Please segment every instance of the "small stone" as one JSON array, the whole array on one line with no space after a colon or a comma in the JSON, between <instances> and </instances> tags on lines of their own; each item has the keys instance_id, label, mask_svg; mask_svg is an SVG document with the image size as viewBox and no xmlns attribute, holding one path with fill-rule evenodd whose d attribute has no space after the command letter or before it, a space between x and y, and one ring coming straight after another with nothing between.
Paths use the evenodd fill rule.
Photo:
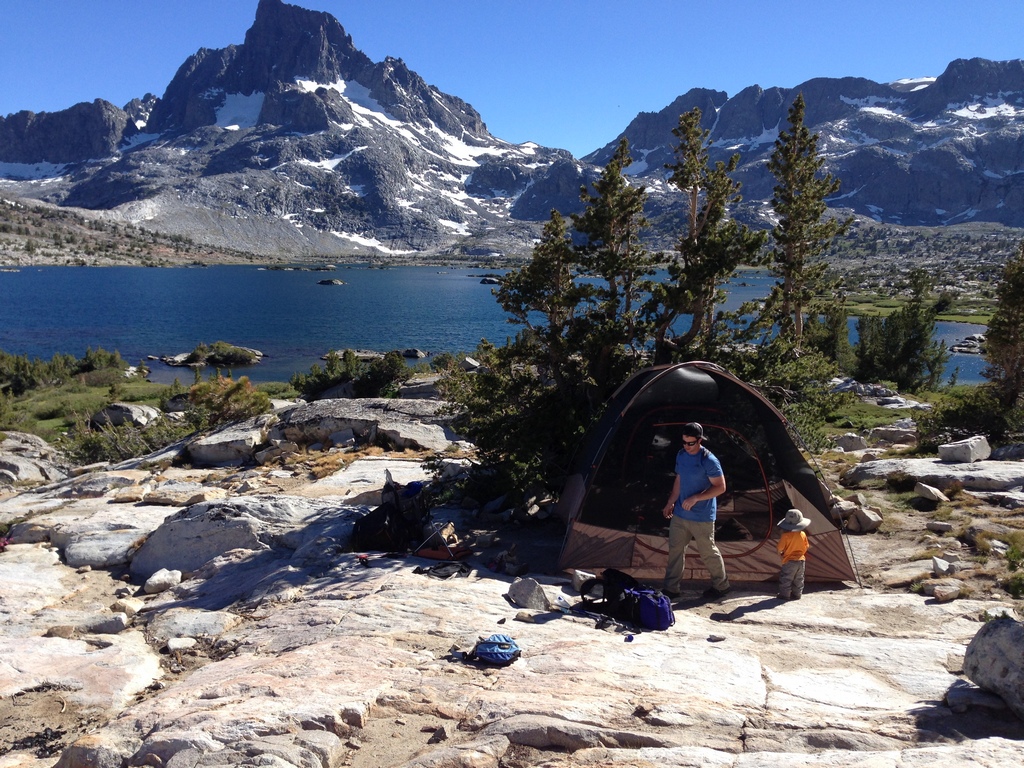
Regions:
<instances>
[{"instance_id":1,"label":"small stone","mask_svg":"<svg viewBox=\"0 0 1024 768\"><path fill-rule=\"evenodd\" d=\"M180 584L182 579L182 574L180 570L160 569L154 573L147 580L143 588L146 594L157 594Z\"/></svg>"},{"instance_id":2,"label":"small stone","mask_svg":"<svg viewBox=\"0 0 1024 768\"><path fill-rule=\"evenodd\" d=\"M196 646L199 642L194 638L188 637L168 638L167 645L168 651L172 653L179 653L190 650Z\"/></svg>"}]
</instances>

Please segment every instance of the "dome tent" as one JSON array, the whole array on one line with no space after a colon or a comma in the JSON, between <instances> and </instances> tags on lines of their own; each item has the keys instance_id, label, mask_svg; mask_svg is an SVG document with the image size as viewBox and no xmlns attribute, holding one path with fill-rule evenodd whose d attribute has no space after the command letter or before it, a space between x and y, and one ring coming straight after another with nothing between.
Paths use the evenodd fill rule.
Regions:
<instances>
[{"instance_id":1,"label":"dome tent","mask_svg":"<svg viewBox=\"0 0 1024 768\"><path fill-rule=\"evenodd\" d=\"M614 394L602 419L592 428L559 500L558 511L567 527L558 567L594 571L615 567L641 580L661 582L668 556L668 522L661 514L673 486L675 456L682 444L681 426L689 421L702 423L707 447L721 460L728 491L718 498L716 540L732 582L777 580L780 564L776 546L780 533L776 525L790 508L796 508L813 521L806 532L810 541L806 570L807 581L838 582L857 579L840 521L830 513L832 496L803 456L790 434L784 415L756 390L718 366L704 361L647 368L631 376ZM685 580L710 578L692 546L686 559Z\"/></svg>"}]
</instances>

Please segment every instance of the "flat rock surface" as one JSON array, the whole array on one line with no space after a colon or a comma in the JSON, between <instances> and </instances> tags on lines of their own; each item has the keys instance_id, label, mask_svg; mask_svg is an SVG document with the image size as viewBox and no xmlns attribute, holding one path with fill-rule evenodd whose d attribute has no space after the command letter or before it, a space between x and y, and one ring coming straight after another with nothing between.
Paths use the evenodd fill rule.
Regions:
<instances>
[{"instance_id":1,"label":"flat rock surface","mask_svg":"<svg viewBox=\"0 0 1024 768\"><path fill-rule=\"evenodd\" d=\"M810 585L800 601L777 601L772 584L738 585L724 600L702 602L697 584L676 603L676 625L664 632L640 631L583 614L523 609L506 597L515 576L488 568L508 551L549 597L578 601L569 577L555 567L564 530L558 521L502 522L452 506L435 510L435 520L451 520L463 541L480 542L466 559L469 574L440 580L425 573L437 560L350 551L351 527L367 508L351 501L379 491L386 466L400 483L422 478L416 460L382 458L355 462L319 478L264 468L255 473L177 471L129 476L132 483L191 482L203 487L261 489L187 507L116 502L126 485L92 477L89 497L63 497L67 484L0 498L0 519L32 531L34 541L10 545L0 557L0 766L64 766L108 764L173 765L466 766L573 768L580 766L882 766L1016 765L1024 762L1024 725L998 698L975 687L963 674L964 651L987 617L1016 611L1007 595L977 588L971 596L943 604L907 588L931 561L919 560L925 524L917 519L888 520L885 532L849 539L863 584ZM76 569L66 564L66 549L82 537L122 536L129 529L158 549L161 568L174 566L173 531L187 531L221 520L244 521L253 534L211 549L202 565L190 561L179 586L148 596L129 565ZM508 668L487 667L462 657L479 637L498 632L514 636L524 655ZM122 631L93 631L127 597L140 607Z\"/></svg>"}]
</instances>

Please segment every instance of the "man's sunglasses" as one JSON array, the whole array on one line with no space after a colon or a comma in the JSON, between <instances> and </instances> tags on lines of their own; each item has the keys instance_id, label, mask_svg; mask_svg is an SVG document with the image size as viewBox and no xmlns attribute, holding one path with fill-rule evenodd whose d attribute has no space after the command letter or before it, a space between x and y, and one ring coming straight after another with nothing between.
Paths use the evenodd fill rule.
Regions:
<instances>
[{"instance_id":1,"label":"man's sunglasses","mask_svg":"<svg viewBox=\"0 0 1024 768\"><path fill-rule=\"evenodd\" d=\"M695 445L699 444L700 440L696 439L697 440L684 440L682 441L685 446L691 447Z\"/></svg>"}]
</instances>

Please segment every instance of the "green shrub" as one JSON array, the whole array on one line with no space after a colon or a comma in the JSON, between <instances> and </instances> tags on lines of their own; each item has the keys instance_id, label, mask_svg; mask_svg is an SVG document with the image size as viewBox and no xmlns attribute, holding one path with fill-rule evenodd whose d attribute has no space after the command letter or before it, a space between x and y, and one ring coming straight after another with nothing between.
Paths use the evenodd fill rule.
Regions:
<instances>
[{"instance_id":1,"label":"green shrub","mask_svg":"<svg viewBox=\"0 0 1024 768\"><path fill-rule=\"evenodd\" d=\"M33 416L39 420L46 420L63 418L71 413L71 406L68 398L61 398L55 401L49 401L45 403L39 408L33 411Z\"/></svg>"},{"instance_id":2,"label":"green shrub","mask_svg":"<svg viewBox=\"0 0 1024 768\"><path fill-rule=\"evenodd\" d=\"M236 381L228 377L217 376L193 386L189 392L191 407L187 414L189 421L195 426L201 428L210 427L251 417L271 410L270 398L266 393L256 389L247 377L242 377Z\"/></svg>"},{"instance_id":3,"label":"green shrub","mask_svg":"<svg viewBox=\"0 0 1024 768\"><path fill-rule=\"evenodd\" d=\"M87 387L95 387L116 388L122 385L124 381L124 374L123 370L109 368L86 371L78 375L77 379Z\"/></svg>"},{"instance_id":4,"label":"green shrub","mask_svg":"<svg viewBox=\"0 0 1024 768\"><path fill-rule=\"evenodd\" d=\"M886 478L886 486L892 491L896 493L908 493L913 491L916 486L917 481L913 476L901 471L897 471L889 474Z\"/></svg>"},{"instance_id":5,"label":"green shrub","mask_svg":"<svg viewBox=\"0 0 1024 768\"><path fill-rule=\"evenodd\" d=\"M257 389L264 392L269 396L273 398L293 399L297 394L294 388L288 382L265 382L257 385Z\"/></svg>"},{"instance_id":6,"label":"green shrub","mask_svg":"<svg viewBox=\"0 0 1024 768\"><path fill-rule=\"evenodd\" d=\"M91 428L88 419L79 419L66 434L57 438L57 445L75 464L87 464L104 461L115 462L146 455L175 442L190 434L191 426L161 418L142 428L128 423L117 426L109 425Z\"/></svg>"},{"instance_id":7,"label":"green shrub","mask_svg":"<svg viewBox=\"0 0 1024 768\"><path fill-rule=\"evenodd\" d=\"M365 366L356 356L352 350L346 350L341 354L332 350L326 356L324 369L315 363L308 374L296 373L290 378L290 384L300 395L308 400L314 399L327 390L336 385L352 381L364 372Z\"/></svg>"},{"instance_id":8,"label":"green shrub","mask_svg":"<svg viewBox=\"0 0 1024 768\"><path fill-rule=\"evenodd\" d=\"M408 380L410 373L409 369L400 353L396 351L387 352L384 357L371 361L362 375L356 378L353 383L353 390L356 397L392 397L397 396L399 386Z\"/></svg>"},{"instance_id":9,"label":"green shrub","mask_svg":"<svg viewBox=\"0 0 1024 768\"><path fill-rule=\"evenodd\" d=\"M1017 571L1024 562L1024 552L1017 545L1013 544L1008 549L1005 556L1007 561L1007 565L1010 571Z\"/></svg>"},{"instance_id":10,"label":"green shrub","mask_svg":"<svg viewBox=\"0 0 1024 768\"><path fill-rule=\"evenodd\" d=\"M1024 423L1024 413L1019 409L1007 409L1001 405L994 389L989 383L973 387L959 387L951 389L935 406L930 412L923 412L918 418L919 442L923 449L935 451L940 444L967 438L979 434L987 436L993 443L1001 443L1011 436L1020 432Z\"/></svg>"},{"instance_id":11,"label":"green shrub","mask_svg":"<svg viewBox=\"0 0 1024 768\"><path fill-rule=\"evenodd\" d=\"M1004 582L1004 587L1009 594L1015 599L1020 599L1024 594L1024 573L1015 573Z\"/></svg>"}]
</instances>

